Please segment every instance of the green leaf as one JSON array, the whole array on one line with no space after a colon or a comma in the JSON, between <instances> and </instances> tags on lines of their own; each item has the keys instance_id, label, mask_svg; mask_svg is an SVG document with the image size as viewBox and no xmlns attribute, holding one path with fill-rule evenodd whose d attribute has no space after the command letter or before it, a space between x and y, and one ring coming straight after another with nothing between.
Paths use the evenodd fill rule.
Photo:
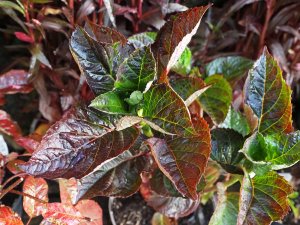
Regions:
<instances>
[{"instance_id":1,"label":"green leaf","mask_svg":"<svg viewBox=\"0 0 300 225\"><path fill-rule=\"evenodd\" d=\"M204 14L210 5L203 7L196 7L177 14L176 15L172 15L158 33L155 41L151 48L157 63L157 73L158 77L161 82L165 82L167 79L167 75L172 67L174 66L189 43L191 39L196 33L200 24L201 19Z\"/></svg>"},{"instance_id":2,"label":"green leaf","mask_svg":"<svg viewBox=\"0 0 300 225\"><path fill-rule=\"evenodd\" d=\"M237 224L242 224L269 225L272 221L276 221L282 219L289 211L288 199L288 195L292 193L292 188L285 179L274 172L270 172L265 175L261 176L256 176L252 178L246 173L243 180L241 187L239 203L239 210Z\"/></svg>"},{"instance_id":3,"label":"green leaf","mask_svg":"<svg viewBox=\"0 0 300 225\"><path fill-rule=\"evenodd\" d=\"M120 97L118 93L114 91L110 91L96 97L91 103L88 107L92 107L102 112L108 113L111 114L125 114L129 113L127 112L125 103Z\"/></svg>"},{"instance_id":4,"label":"green leaf","mask_svg":"<svg viewBox=\"0 0 300 225\"><path fill-rule=\"evenodd\" d=\"M70 42L70 46L71 52L81 71L86 77L88 84L95 93L97 95L110 91L114 88L114 84L118 67L129 55L134 49L128 45L123 45L123 38L119 34L115 34L116 31L105 31L110 28L105 28L103 33L100 28L91 28L87 26L87 32L78 26L73 33Z\"/></svg>"},{"instance_id":5,"label":"green leaf","mask_svg":"<svg viewBox=\"0 0 300 225\"><path fill-rule=\"evenodd\" d=\"M238 132L244 136L246 136L251 132L249 124L245 116L238 111L237 111L232 107L230 107L226 117L224 121L220 124L219 123L218 127L223 128L227 128L232 129Z\"/></svg>"},{"instance_id":6,"label":"green leaf","mask_svg":"<svg viewBox=\"0 0 300 225\"><path fill-rule=\"evenodd\" d=\"M149 47L145 47L140 49L135 50L120 66L116 75L117 79L114 85L116 89L122 91L126 92L127 91L131 92L137 90L144 91L148 83L153 81L156 75L155 60L151 51Z\"/></svg>"},{"instance_id":7,"label":"green leaf","mask_svg":"<svg viewBox=\"0 0 300 225\"><path fill-rule=\"evenodd\" d=\"M242 135L230 129L217 128L212 130L211 131L211 141L212 145L211 158L219 163L224 169L230 173L241 173L242 171L236 167L243 157L243 154L238 151L243 147L244 139Z\"/></svg>"},{"instance_id":8,"label":"green leaf","mask_svg":"<svg viewBox=\"0 0 300 225\"><path fill-rule=\"evenodd\" d=\"M192 52L191 51L189 48L185 48L183 52L180 57L176 63L172 68L171 70L177 73L182 75L186 75L190 73L191 69Z\"/></svg>"},{"instance_id":9,"label":"green leaf","mask_svg":"<svg viewBox=\"0 0 300 225\"><path fill-rule=\"evenodd\" d=\"M210 62L210 63L206 65L205 72L206 76L211 76L217 74L222 74L226 80L230 81L234 81L239 79L243 77L249 69L251 69L253 62L252 60L239 56L229 56L227 57L221 57L214 60Z\"/></svg>"},{"instance_id":10,"label":"green leaf","mask_svg":"<svg viewBox=\"0 0 300 225\"><path fill-rule=\"evenodd\" d=\"M143 99L143 93L140 91L135 91L131 93L130 97L125 99L126 102L131 105L138 105Z\"/></svg>"},{"instance_id":11,"label":"green leaf","mask_svg":"<svg viewBox=\"0 0 300 225\"><path fill-rule=\"evenodd\" d=\"M189 113L189 112L182 99L176 94L172 88L165 84L159 84L151 87L144 95L144 102L142 108L143 113L143 117L147 120L155 124L164 130L170 133L182 135L189 134L193 132L193 127Z\"/></svg>"},{"instance_id":12,"label":"green leaf","mask_svg":"<svg viewBox=\"0 0 300 225\"><path fill-rule=\"evenodd\" d=\"M1 2L0 0L0 7L6 8L13 9L19 12L24 15L25 13L24 8L17 4L11 1L6 1L2 0Z\"/></svg>"},{"instance_id":13,"label":"green leaf","mask_svg":"<svg viewBox=\"0 0 300 225\"><path fill-rule=\"evenodd\" d=\"M291 98L291 90L283 79L281 70L277 62L268 52L269 51L265 50L261 56L255 63L249 74L245 87L245 103L249 105L257 117L259 118L258 131L263 134L269 134L285 132L289 132L292 126L291 115L292 117Z\"/></svg>"},{"instance_id":14,"label":"green leaf","mask_svg":"<svg viewBox=\"0 0 300 225\"><path fill-rule=\"evenodd\" d=\"M209 225L221 225L219 224L226 225L235 225L237 222L237 216L239 208L239 193L235 192L231 192L227 193L223 193L218 195L218 203L216 208L210 220Z\"/></svg>"},{"instance_id":15,"label":"green leaf","mask_svg":"<svg viewBox=\"0 0 300 225\"><path fill-rule=\"evenodd\" d=\"M296 130L296 132L288 134L278 134L263 136L259 133L254 134L254 135L247 139L243 149L243 152L251 162L263 166L263 165L271 169L276 170L287 168L297 163L300 159L300 132Z\"/></svg>"},{"instance_id":16,"label":"green leaf","mask_svg":"<svg viewBox=\"0 0 300 225\"><path fill-rule=\"evenodd\" d=\"M154 138L147 139L147 143L150 147L153 156L161 171L170 179L177 189L182 195L195 200L199 199L197 191L197 187L201 177L203 175L210 153L210 141L209 128L205 120L201 118L194 122L196 132L192 135L184 137L178 136L166 136L164 139Z\"/></svg>"},{"instance_id":17,"label":"green leaf","mask_svg":"<svg viewBox=\"0 0 300 225\"><path fill-rule=\"evenodd\" d=\"M153 44L156 38L157 34L156 32L144 32L132 36L128 38L128 43L133 44L133 45L136 49L141 48L145 46L149 46L149 45Z\"/></svg>"},{"instance_id":18,"label":"green leaf","mask_svg":"<svg viewBox=\"0 0 300 225\"><path fill-rule=\"evenodd\" d=\"M202 79L197 77L193 77L189 76L190 77L176 76L171 76L170 81L170 85L183 100L187 100L192 94L199 90L203 89L206 85Z\"/></svg>"},{"instance_id":19,"label":"green leaf","mask_svg":"<svg viewBox=\"0 0 300 225\"><path fill-rule=\"evenodd\" d=\"M232 90L230 84L220 75L214 75L205 79L205 83L212 86L206 90L200 97L200 104L203 109L212 119L216 124L223 122L227 115L229 107L231 103L232 99Z\"/></svg>"}]
</instances>

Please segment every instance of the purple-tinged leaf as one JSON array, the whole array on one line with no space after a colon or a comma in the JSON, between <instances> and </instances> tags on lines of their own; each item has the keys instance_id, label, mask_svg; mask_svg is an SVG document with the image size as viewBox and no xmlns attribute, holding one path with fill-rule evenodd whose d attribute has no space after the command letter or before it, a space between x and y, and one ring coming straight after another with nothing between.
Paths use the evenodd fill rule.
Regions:
<instances>
[{"instance_id":1,"label":"purple-tinged leaf","mask_svg":"<svg viewBox=\"0 0 300 225\"><path fill-rule=\"evenodd\" d=\"M10 71L0 76L0 94L7 94L24 93L28 93L32 91L33 89L32 85L30 84L28 80L29 76L29 73L23 70L10 70Z\"/></svg>"},{"instance_id":2,"label":"purple-tinged leaf","mask_svg":"<svg viewBox=\"0 0 300 225\"><path fill-rule=\"evenodd\" d=\"M36 176L52 179L61 177L66 178L75 177L80 178L94 170L101 163L120 154L131 147L137 138L139 133L137 129L133 127L120 131L115 131L109 121L111 117L102 117L85 108L73 108L59 121L54 124L47 132L37 149L28 162L20 167L29 174Z\"/></svg>"}]
</instances>

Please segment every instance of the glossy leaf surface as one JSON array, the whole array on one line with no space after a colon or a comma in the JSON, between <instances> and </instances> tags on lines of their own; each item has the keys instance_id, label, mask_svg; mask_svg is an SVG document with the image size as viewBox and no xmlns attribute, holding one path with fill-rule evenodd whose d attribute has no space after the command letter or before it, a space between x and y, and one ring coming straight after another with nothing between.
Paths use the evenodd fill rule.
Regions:
<instances>
[{"instance_id":1,"label":"glossy leaf surface","mask_svg":"<svg viewBox=\"0 0 300 225\"><path fill-rule=\"evenodd\" d=\"M108 113L111 114L127 114L126 106L125 103L118 93L114 91L110 91L103 94L101 94L98 96L91 102L90 107L94 108L102 112Z\"/></svg>"},{"instance_id":2,"label":"glossy leaf surface","mask_svg":"<svg viewBox=\"0 0 300 225\"><path fill-rule=\"evenodd\" d=\"M17 213L13 212L11 208L7 207L9 206L0 205L0 224L7 225L23 225L23 223L20 217Z\"/></svg>"},{"instance_id":3,"label":"glossy leaf surface","mask_svg":"<svg viewBox=\"0 0 300 225\"><path fill-rule=\"evenodd\" d=\"M105 117L101 118L101 116L97 115L92 111L82 108L73 108L59 121L52 126L47 132L38 148L27 163L20 167L31 175L52 179L61 177L66 178L74 177L79 178L87 174L100 164L106 160L112 158L129 149L136 139L139 133L137 129L131 127L121 131L114 131L107 122Z\"/></svg>"},{"instance_id":4,"label":"glossy leaf surface","mask_svg":"<svg viewBox=\"0 0 300 225\"><path fill-rule=\"evenodd\" d=\"M128 38L128 43L133 44L135 48L141 48L145 46L148 46L154 43L155 39L156 39L157 33L153 32L144 32L142 33L136 34Z\"/></svg>"},{"instance_id":5,"label":"glossy leaf surface","mask_svg":"<svg viewBox=\"0 0 300 225\"><path fill-rule=\"evenodd\" d=\"M161 81L165 81L168 73L170 69L174 66L186 47L189 43L192 37L197 31L200 24L201 19L203 15L209 6L204 7L196 7L172 16L170 18L161 29L158 33L155 43L152 46L152 50L157 63L157 70L158 76Z\"/></svg>"},{"instance_id":6,"label":"glossy leaf surface","mask_svg":"<svg viewBox=\"0 0 300 225\"><path fill-rule=\"evenodd\" d=\"M215 129L211 130L211 137L212 145L211 158L216 161L226 170L231 173L234 173L238 171L238 170L235 166L240 162L243 157L242 153L238 151L243 148L244 139L242 135L230 129L216 128L218 129Z\"/></svg>"},{"instance_id":7,"label":"glossy leaf surface","mask_svg":"<svg viewBox=\"0 0 300 225\"><path fill-rule=\"evenodd\" d=\"M143 117L148 121L152 122L164 130L172 134L181 134L179 135L187 134L192 132L192 124L188 110L185 105L182 99L176 94L172 88L165 84L159 84L151 87L144 95L144 103L142 108L143 112Z\"/></svg>"},{"instance_id":8,"label":"glossy leaf surface","mask_svg":"<svg viewBox=\"0 0 300 225\"><path fill-rule=\"evenodd\" d=\"M23 93L27 93L33 90L32 84L29 83L28 79L30 75L29 74L29 73L23 70L12 70L0 76L0 94L8 94Z\"/></svg>"},{"instance_id":9,"label":"glossy leaf surface","mask_svg":"<svg viewBox=\"0 0 300 225\"><path fill-rule=\"evenodd\" d=\"M225 119L222 123L218 125L218 127L223 128L227 128L232 129L241 134L244 136L247 136L250 132L250 126L245 116L241 114L241 113L237 111L232 107L230 107L230 108Z\"/></svg>"},{"instance_id":10,"label":"glossy leaf surface","mask_svg":"<svg viewBox=\"0 0 300 225\"><path fill-rule=\"evenodd\" d=\"M13 137L17 138L21 136L21 132L20 128L15 121L13 121L9 114L2 110L0 110L0 132L4 132L3 133Z\"/></svg>"},{"instance_id":11,"label":"glossy leaf surface","mask_svg":"<svg viewBox=\"0 0 300 225\"><path fill-rule=\"evenodd\" d=\"M259 133L255 134L247 140L243 149L243 152L252 162L261 164L261 165L265 164L267 166L271 169L277 170L287 168L297 163L300 159L300 132L298 131L288 134L278 134L263 136Z\"/></svg>"},{"instance_id":12,"label":"glossy leaf surface","mask_svg":"<svg viewBox=\"0 0 300 225\"><path fill-rule=\"evenodd\" d=\"M205 72L206 76L209 76L217 74L222 74L226 80L230 81L235 80L236 80L243 77L249 69L251 69L253 62L252 60L239 56L229 56L227 57L220 57L214 60L206 65Z\"/></svg>"},{"instance_id":13,"label":"glossy leaf surface","mask_svg":"<svg viewBox=\"0 0 300 225\"><path fill-rule=\"evenodd\" d=\"M110 160L96 167L94 171L79 180L78 181L78 193L76 197L72 199L73 203L83 198L91 198L97 196L108 196L123 197L127 197L137 192L140 186L141 182L140 174L145 165L144 164L143 157L133 156L130 151L125 151L125 152Z\"/></svg>"},{"instance_id":14,"label":"glossy leaf surface","mask_svg":"<svg viewBox=\"0 0 300 225\"><path fill-rule=\"evenodd\" d=\"M292 193L292 188L285 179L274 172L270 172L265 175L261 176L256 176L251 179L248 174L245 174L242 184L240 194L239 204L240 206L238 216L237 225L249 224L262 225L267 225L271 223L271 221L276 221L281 219L289 212L289 207L287 199L288 195Z\"/></svg>"},{"instance_id":15,"label":"glossy leaf surface","mask_svg":"<svg viewBox=\"0 0 300 225\"><path fill-rule=\"evenodd\" d=\"M283 79L281 70L276 60L271 56L266 49L255 63L253 67L249 72L248 80L245 85L245 103L250 106L257 117L259 118L258 131L264 134L280 133L292 127L291 122L292 111L291 104L291 90Z\"/></svg>"},{"instance_id":16,"label":"glossy leaf surface","mask_svg":"<svg viewBox=\"0 0 300 225\"><path fill-rule=\"evenodd\" d=\"M48 185L46 181L44 179L40 178L35 178L31 176L29 176L25 179L23 187L23 192L39 199L45 203L40 202L32 198L25 196L24 195L23 202L23 207L25 211L29 216L30 217L35 217L42 214L46 210L47 206L48 198Z\"/></svg>"},{"instance_id":17,"label":"glossy leaf surface","mask_svg":"<svg viewBox=\"0 0 300 225\"><path fill-rule=\"evenodd\" d=\"M229 192L231 193L221 193L223 194L218 196L218 203L213 215L210 220L209 225L221 225L219 224L226 225L236 225L237 221L237 216L239 208L239 193L233 192Z\"/></svg>"},{"instance_id":18,"label":"glossy leaf surface","mask_svg":"<svg viewBox=\"0 0 300 225\"><path fill-rule=\"evenodd\" d=\"M205 112L209 115L216 124L223 122L227 115L229 107L231 103L232 99L232 90L230 85L223 76L219 75L214 75L205 79L206 86L207 85L211 85L211 87L203 93L200 97L200 102L201 106Z\"/></svg>"},{"instance_id":19,"label":"glossy leaf surface","mask_svg":"<svg viewBox=\"0 0 300 225\"><path fill-rule=\"evenodd\" d=\"M155 138L148 139L147 142L150 145L151 151L161 171L170 179L181 194L195 200L198 199L197 186L203 173L207 163L210 152L210 139L209 128L204 119L200 118L195 123L195 129L196 133L187 137L182 137L178 136L172 137L168 136L163 139Z\"/></svg>"},{"instance_id":20,"label":"glossy leaf surface","mask_svg":"<svg viewBox=\"0 0 300 225\"><path fill-rule=\"evenodd\" d=\"M115 88L121 91L127 91L132 92L138 90L143 92L145 89L148 83L153 81L156 76L155 60L151 51L150 47L143 47L145 48L138 49L133 52L120 66L118 70L116 75L117 79L115 83Z\"/></svg>"},{"instance_id":21,"label":"glossy leaf surface","mask_svg":"<svg viewBox=\"0 0 300 225\"><path fill-rule=\"evenodd\" d=\"M94 38L81 28L77 27L73 33L70 42L70 46L72 54L79 67L81 72L85 74L87 81L93 91L97 94L101 94L112 90L114 86L115 77L117 69L120 64L129 54L133 49L127 45L123 46L118 41L123 41L123 39L113 38L107 40L107 37L103 40L101 35L93 34ZM106 43L110 41L110 44ZM97 38L100 39L98 42Z\"/></svg>"}]
</instances>

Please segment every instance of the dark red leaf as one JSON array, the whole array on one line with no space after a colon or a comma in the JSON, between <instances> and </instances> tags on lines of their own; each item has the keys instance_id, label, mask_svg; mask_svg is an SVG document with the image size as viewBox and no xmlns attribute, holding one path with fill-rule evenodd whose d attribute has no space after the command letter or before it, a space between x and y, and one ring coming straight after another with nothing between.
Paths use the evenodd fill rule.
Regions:
<instances>
[{"instance_id":1,"label":"dark red leaf","mask_svg":"<svg viewBox=\"0 0 300 225\"><path fill-rule=\"evenodd\" d=\"M32 91L33 89L32 85L30 84L28 80L30 75L29 74L29 73L23 70L10 70L10 71L0 76L0 94L7 94L24 93L28 93Z\"/></svg>"},{"instance_id":2,"label":"dark red leaf","mask_svg":"<svg viewBox=\"0 0 300 225\"><path fill-rule=\"evenodd\" d=\"M31 176L29 176L25 179L23 187L23 192L27 194L37 198L41 200L41 201L48 202L48 185L46 181L44 179L40 178L35 178ZM32 198L25 196L24 195L23 202L23 206L26 213L31 217L35 217L42 214L42 213L46 211L47 205Z\"/></svg>"},{"instance_id":3,"label":"dark red leaf","mask_svg":"<svg viewBox=\"0 0 300 225\"><path fill-rule=\"evenodd\" d=\"M34 43L34 40L28 35L22 32L16 32L14 33L16 37L17 38L22 41L30 43Z\"/></svg>"},{"instance_id":4,"label":"dark red leaf","mask_svg":"<svg viewBox=\"0 0 300 225\"><path fill-rule=\"evenodd\" d=\"M91 172L97 166L106 160L116 156L130 148L138 136L139 132L136 128L131 127L121 131L115 131L111 125L106 122L113 118L104 118L85 108L73 108L59 121L52 126L47 132L37 149L33 154L30 161L20 167L29 174L36 176L52 179L61 177L66 178L74 177L79 178Z\"/></svg>"},{"instance_id":5,"label":"dark red leaf","mask_svg":"<svg viewBox=\"0 0 300 225\"><path fill-rule=\"evenodd\" d=\"M201 19L203 15L210 6L211 5L203 7L196 7L170 17L170 18L158 33L156 40L152 47L153 52L157 62L157 73L160 81L164 82L170 69L177 61L190 41L192 37L196 32L200 24Z\"/></svg>"},{"instance_id":6,"label":"dark red leaf","mask_svg":"<svg viewBox=\"0 0 300 225\"><path fill-rule=\"evenodd\" d=\"M16 143L25 149L30 153L33 153L39 144L39 142L30 137L19 137L15 140L16 142Z\"/></svg>"},{"instance_id":7,"label":"dark red leaf","mask_svg":"<svg viewBox=\"0 0 300 225\"><path fill-rule=\"evenodd\" d=\"M21 136L21 131L19 127L16 122L15 122L11 119L10 115L5 112L6 111L0 110L0 131L6 134L15 138L17 138Z\"/></svg>"},{"instance_id":8,"label":"dark red leaf","mask_svg":"<svg viewBox=\"0 0 300 225\"><path fill-rule=\"evenodd\" d=\"M17 160L12 160L7 163L6 167L10 172L14 174L18 174L19 173L23 171L17 166L25 163L24 162L23 160L15 159Z\"/></svg>"},{"instance_id":9,"label":"dark red leaf","mask_svg":"<svg viewBox=\"0 0 300 225\"><path fill-rule=\"evenodd\" d=\"M18 214L12 211L12 209L6 206L2 205L0 205L0 224L7 225L23 225L23 223L21 219Z\"/></svg>"}]
</instances>

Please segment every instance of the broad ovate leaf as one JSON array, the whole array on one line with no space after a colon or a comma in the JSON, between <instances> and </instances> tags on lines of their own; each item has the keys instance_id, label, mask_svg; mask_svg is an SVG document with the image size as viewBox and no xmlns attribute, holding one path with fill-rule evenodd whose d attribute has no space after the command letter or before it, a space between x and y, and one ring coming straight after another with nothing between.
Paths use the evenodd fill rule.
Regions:
<instances>
[{"instance_id":1,"label":"broad ovate leaf","mask_svg":"<svg viewBox=\"0 0 300 225\"><path fill-rule=\"evenodd\" d=\"M232 129L241 134L244 136L247 136L251 131L250 126L248 122L246 117L238 111L236 110L232 107L230 107L226 117L224 121L220 124L219 123L218 127Z\"/></svg>"},{"instance_id":2,"label":"broad ovate leaf","mask_svg":"<svg viewBox=\"0 0 300 225\"><path fill-rule=\"evenodd\" d=\"M221 225L219 224L226 225L236 225L237 221L237 216L239 208L239 193L235 192L230 192L226 193L223 193L218 195L218 203L216 208L210 220L209 225Z\"/></svg>"},{"instance_id":3,"label":"broad ovate leaf","mask_svg":"<svg viewBox=\"0 0 300 225\"><path fill-rule=\"evenodd\" d=\"M35 178L31 176L27 176L24 182L23 189L24 193L34 197L41 200L40 202L32 198L25 196L24 195L23 202L23 207L25 211L29 216L30 217L35 217L40 215L45 211L47 207L48 197L48 185L46 181L42 178Z\"/></svg>"},{"instance_id":4,"label":"broad ovate leaf","mask_svg":"<svg viewBox=\"0 0 300 225\"><path fill-rule=\"evenodd\" d=\"M263 53L255 63L253 67L249 72L248 78L245 85L245 103L249 105L259 120L258 127L258 131L263 134L270 134L290 131L292 121L291 120L292 115L291 96L291 91L282 76L282 72L277 62L269 53L265 48Z\"/></svg>"},{"instance_id":5,"label":"broad ovate leaf","mask_svg":"<svg viewBox=\"0 0 300 225\"><path fill-rule=\"evenodd\" d=\"M145 89L148 83L153 81L156 76L156 69L155 60L151 51L150 47L142 47L144 48L137 49L121 64L118 70L116 75L117 79L114 85L116 89L121 91L128 92L126 91L132 92L138 90L143 92Z\"/></svg>"},{"instance_id":6,"label":"broad ovate leaf","mask_svg":"<svg viewBox=\"0 0 300 225\"><path fill-rule=\"evenodd\" d=\"M116 72L119 66L128 56L134 49L128 45L122 45L123 39L113 38L107 40L107 38L102 39L102 36L94 33L90 34L78 26L73 33L70 42L70 46L71 52L81 71L86 77L88 83L91 88L96 95L104 93L113 89L116 76Z\"/></svg>"},{"instance_id":7,"label":"broad ovate leaf","mask_svg":"<svg viewBox=\"0 0 300 225\"><path fill-rule=\"evenodd\" d=\"M29 73L23 70L11 70L6 73L1 75L0 76L0 94L8 94L23 93L27 93L32 91L33 90L33 86L29 82Z\"/></svg>"},{"instance_id":8,"label":"broad ovate leaf","mask_svg":"<svg viewBox=\"0 0 300 225\"><path fill-rule=\"evenodd\" d=\"M205 72L206 76L211 76L217 74L222 74L226 80L230 81L234 81L239 79L243 77L249 69L251 69L253 62L252 60L239 56L230 56L226 57L220 57L214 60L207 64L205 68Z\"/></svg>"},{"instance_id":9,"label":"broad ovate leaf","mask_svg":"<svg viewBox=\"0 0 300 225\"><path fill-rule=\"evenodd\" d=\"M269 225L272 221L276 221L281 219L288 213L289 209L288 199L288 195L292 193L292 188L284 178L274 172L270 172L266 174L261 176L256 176L252 179L246 172L241 186L239 204L239 210L238 214L237 225L251 224L260 225Z\"/></svg>"},{"instance_id":10,"label":"broad ovate leaf","mask_svg":"<svg viewBox=\"0 0 300 225\"><path fill-rule=\"evenodd\" d=\"M164 130L172 134L176 134L183 135L188 134L192 132L193 128L189 112L183 101L175 92L171 87L165 84L159 84L151 87L144 95L144 100L142 108L142 116L147 120L155 124Z\"/></svg>"},{"instance_id":11,"label":"broad ovate leaf","mask_svg":"<svg viewBox=\"0 0 300 225\"><path fill-rule=\"evenodd\" d=\"M210 139L209 128L204 119L198 118L195 122L195 133L191 134L188 136L168 136L163 139L155 138L148 139L147 142L151 149L152 154L160 169L173 183L178 191L183 195L194 200L198 200L197 186L200 181L200 179L204 172L210 152Z\"/></svg>"},{"instance_id":12,"label":"broad ovate leaf","mask_svg":"<svg viewBox=\"0 0 300 225\"><path fill-rule=\"evenodd\" d=\"M157 63L157 71L158 77L161 82L165 82L167 79L167 75L170 70L176 63L187 46L191 40L192 36L196 34L197 31L200 24L201 19L203 15L210 6L206 6L204 7L196 7L177 14L170 17L170 18L161 29L158 33L156 40L152 46L152 50Z\"/></svg>"},{"instance_id":13,"label":"broad ovate leaf","mask_svg":"<svg viewBox=\"0 0 300 225\"><path fill-rule=\"evenodd\" d=\"M89 219L85 221L80 223L82 225L103 225L102 210L98 203L92 200L80 200L75 206L76 210L84 217Z\"/></svg>"},{"instance_id":14,"label":"broad ovate leaf","mask_svg":"<svg viewBox=\"0 0 300 225\"><path fill-rule=\"evenodd\" d=\"M97 167L90 173L78 180L77 184L78 188L77 194L72 200L73 204L74 203L83 198L91 198L97 196L106 196L123 197L127 197L137 192L141 184L140 174L144 168L146 164L145 157L138 153L134 153L132 150L128 150L111 159L104 162Z\"/></svg>"},{"instance_id":15,"label":"broad ovate leaf","mask_svg":"<svg viewBox=\"0 0 300 225\"><path fill-rule=\"evenodd\" d=\"M145 46L149 46L149 45L153 44L156 38L157 34L156 32L145 32L137 34L136 34L128 38L128 43L132 44L136 49L141 48Z\"/></svg>"},{"instance_id":16,"label":"broad ovate leaf","mask_svg":"<svg viewBox=\"0 0 300 225\"><path fill-rule=\"evenodd\" d=\"M247 139L243 148L243 152L251 162L262 165L264 165L271 169L276 170L282 169L290 167L295 164L300 160L300 132L298 131L288 134L283 133L264 136L259 133L255 133L254 135Z\"/></svg>"},{"instance_id":17,"label":"broad ovate leaf","mask_svg":"<svg viewBox=\"0 0 300 225\"><path fill-rule=\"evenodd\" d=\"M121 131L116 131L107 120L112 118L110 117L106 118L100 114L95 114L94 112L83 107L73 108L59 121L54 124L46 133L37 149L33 154L29 161L25 164L20 166L25 172L32 175L51 179L58 178L67 178L74 177L79 178L87 174L104 161L116 156L130 148L135 141L139 134L138 130L134 127L130 127Z\"/></svg>"},{"instance_id":18,"label":"broad ovate leaf","mask_svg":"<svg viewBox=\"0 0 300 225\"><path fill-rule=\"evenodd\" d=\"M20 217L17 213L13 212L13 211L10 207L2 205L0 205L0 224L7 225L23 225L23 223Z\"/></svg>"},{"instance_id":19,"label":"broad ovate leaf","mask_svg":"<svg viewBox=\"0 0 300 225\"><path fill-rule=\"evenodd\" d=\"M217 128L212 130L211 131L211 140L212 144L211 159L215 160L217 162L227 171L231 173L242 172L241 170L236 167L243 157L243 154L238 151L243 148L244 139L243 136L235 131L230 129Z\"/></svg>"},{"instance_id":20,"label":"broad ovate leaf","mask_svg":"<svg viewBox=\"0 0 300 225\"><path fill-rule=\"evenodd\" d=\"M120 94L115 91L111 91L101 94L94 99L89 106L98 110L105 113L112 114L127 114L127 112L126 105L124 101L120 96Z\"/></svg>"},{"instance_id":21,"label":"broad ovate leaf","mask_svg":"<svg viewBox=\"0 0 300 225\"><path fill-rule=\"evenodd\" d=\"M230 85L223 76L219 75L214 75L205 79L205 81L206 85L210 85L210 86L200 97L200 104L204 111L211 117L214 122L214 123L218 124L224 121L227 115L229 107L231 103L232 99L232 89Z\"/></svg>"}]
</instances>

